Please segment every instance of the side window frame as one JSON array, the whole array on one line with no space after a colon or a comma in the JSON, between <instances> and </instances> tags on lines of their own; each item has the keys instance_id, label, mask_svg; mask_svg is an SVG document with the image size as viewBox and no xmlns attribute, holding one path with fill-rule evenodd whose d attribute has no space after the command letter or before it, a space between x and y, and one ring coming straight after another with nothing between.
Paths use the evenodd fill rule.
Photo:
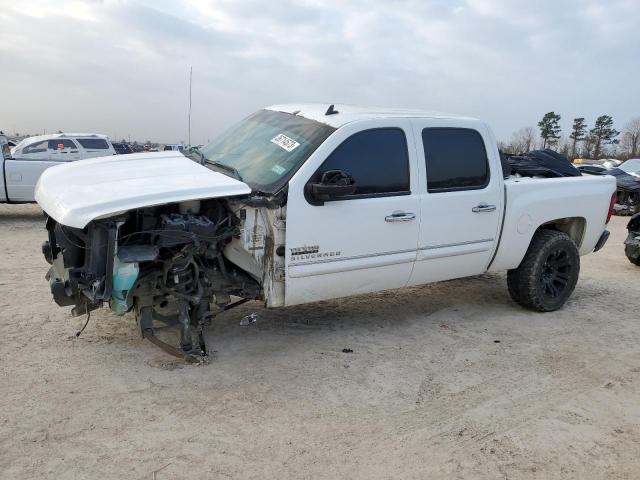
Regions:
<instances>
[{"instance_id":1,"label":"side window frame","mask_svg":"<svg viewBox=\"0 0 640 480\"><path fill-rule=\"evenodd\" d=\"M489 157L485 142L481 132L474 128L466 127L460 127L452 126L450 127L425 127L421 129L420 139L422 143L424 158L424 162L426 181L426 185L427 193L432 194L461 191L480 190L487 188L491 182L492 174L490 166ZM476 135L480 140L484 155L486 173L486 179L483 185L455 187L434 188L429 186L428 159L428 148L424 140L424 132L427 130L460 130L469 131Z\"/></svg>"},{"instance_id":2,"label":"side window frame","mask_svg":"<svg viewBox=\"0 0 640 480\"><path fill-rule=\"evenodd\" d=\"M353 137L362 133L380 130L399 130L402 134L403 141L406 158L406 166L408 175L407 180L407 184L408 190L393 192L383 192L351 195L326 201L324 202L335 202L362 199L371 198L376 198L411 195L411 160L409 148L409 144L407 138L407 134L402 127L393 126L387 127L377 127L367 128L353 133L343 140L331 151L312 175L310 176L305 185L304 192L304 196L307 202L312 205L317 205L317 202L310 195L307 186L314 182L319 180L324 170L324 166L326 162L342 145Z\"/></svg>"},{"instance_id":3,"label":"side window frame","mask_svg":"<svg viewBox=\"0 0 640 480\"><path fill-rule=\"evenodd\" d=\"M41 141L34 142L22 148L21 154L19 155L28 155L37 154L48 153L49 151L49 140L39 140ZM39 150L34 152L28 151L24 151L36 145L43 144L41 143L46 143L46 148L43 150Z\"/></svg>"},{"instance_id":4,"label":"side window frame","mask_svg":"<svg viewBox=\"0 0 640 480\"><path fill-rule=\"evenodd\" d=\"M111 149L110 142L103 138L75 138L77 144L85 151L107 151ZM93 141L95 140L104 142L105 148L85 146L81 141Z\"/></svg>"},{"instance_id":5,"label":"side window frame","mask_svg":"<svg viewBox=\"0 0 640 480\"><path fill-rule=\"evenodd\" d=\"M59 151L60 150L56 148L52 148L50 145L53 143L60 142L67 142L71 143L72 147L66 147L61 150L66 150L68 149L72 151L70 153L77 153L78 149L77 145L72 139L68 138L64 138L62 139L53 139L49 140L49 150L55 151ZM69 152L62 152L64 153L68 153Z\"/></svg>"}]
</instances>

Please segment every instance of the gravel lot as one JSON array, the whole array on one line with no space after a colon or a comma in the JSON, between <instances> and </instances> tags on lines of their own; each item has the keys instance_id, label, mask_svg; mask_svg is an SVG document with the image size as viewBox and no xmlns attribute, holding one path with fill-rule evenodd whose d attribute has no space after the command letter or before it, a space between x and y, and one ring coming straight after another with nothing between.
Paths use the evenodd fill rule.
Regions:
<instances>
[{"instance_id":1,"label":"gravel lot","mask_svg":"<svg viewBox=\"0 0 640 480\"><path fill-rule=\"evenodd\" d=\"M604 251L583 258L581 279L569 304L559 312L537 315L517 307L507 295L505 274L489 275L399 291L270 311L254 303L226 313L208 332L209 343L217 352L209 366L185 366L138 337L134 316L117 317L104 310L96 311L81 338L74 335L85 321L52 303L44 275L48 267L39 251L44 235L42 214L36 206L0 205L0 413L0 479L73 478L153 479L204 478L404 478L577 478L638 478L640 460L640 268L631 265L623 255L626 218L614 217L610 226L613 233ZM238 319L255 310L260 317L256 326L240 327Z\"/></svg>"}]
</instances>

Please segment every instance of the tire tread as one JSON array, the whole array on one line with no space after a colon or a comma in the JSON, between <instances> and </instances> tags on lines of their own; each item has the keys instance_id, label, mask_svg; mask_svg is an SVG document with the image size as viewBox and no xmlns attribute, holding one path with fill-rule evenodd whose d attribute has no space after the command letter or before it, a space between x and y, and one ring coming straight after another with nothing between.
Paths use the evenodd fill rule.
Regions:
<instances>
[{"instance_id":1,"label":"tire tread","mask_svg":"<svg viewBox=\"0 0 640 480\"><path fill-rule=\"evenodd\" d=\"M546 312L556 310L561 307L573 291L579 272L579 258L576 245L568 235L560 231L548 229L541 229L536 232L522 261L518 268L509 270L507 275L508 291L513 300L520 305L533 311ZM539 294L537 286L538 278L535 272L540 261L544 261L543 257L549 245L560 241L570 243L578 263L574 266L575 272L574 277L571 281L573 284L565 295L561 304L556 306L550 306Z\"/></svg>"}]
</instances>

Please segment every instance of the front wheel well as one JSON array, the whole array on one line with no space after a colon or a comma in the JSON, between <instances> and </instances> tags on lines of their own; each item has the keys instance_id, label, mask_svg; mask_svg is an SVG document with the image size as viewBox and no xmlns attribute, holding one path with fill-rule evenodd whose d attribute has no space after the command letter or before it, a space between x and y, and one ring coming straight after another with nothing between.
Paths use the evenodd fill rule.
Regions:
<instances>
[{"instance_id":1,"label":"front wheel well","mask_svg":"<svg viewBox=\"0 0 640 480\"><path fill-rule=\"evenodd\" d=\"M567 218L556 219L546 222L537 228L536 233L540 230L552 230L564 232L566 234L570 237L579 249L582 243L586 226L586 220L582 217L571 217Z\"/></svg>"}]
</instances>

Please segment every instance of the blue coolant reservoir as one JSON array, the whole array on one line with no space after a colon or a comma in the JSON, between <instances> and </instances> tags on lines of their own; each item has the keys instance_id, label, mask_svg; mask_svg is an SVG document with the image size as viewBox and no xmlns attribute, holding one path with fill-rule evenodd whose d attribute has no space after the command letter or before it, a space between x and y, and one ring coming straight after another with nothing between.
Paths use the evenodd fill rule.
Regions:
<instances>
[{"instance_id":1,"label":"blue coolant reservoir","mask_svg":"<svg viewBox=\"0 0 640 480\"><path fill-rule=\"evenodd\" d=\"M138 263L127 263L120 261L117 254L114 259L112 285L112 299L110 303L111 310L120 315L124 314L130 307L127 302L127 296L128 292L134 285L137 279L139 272L139 268Z\"/></svg>"}]
</instances>

